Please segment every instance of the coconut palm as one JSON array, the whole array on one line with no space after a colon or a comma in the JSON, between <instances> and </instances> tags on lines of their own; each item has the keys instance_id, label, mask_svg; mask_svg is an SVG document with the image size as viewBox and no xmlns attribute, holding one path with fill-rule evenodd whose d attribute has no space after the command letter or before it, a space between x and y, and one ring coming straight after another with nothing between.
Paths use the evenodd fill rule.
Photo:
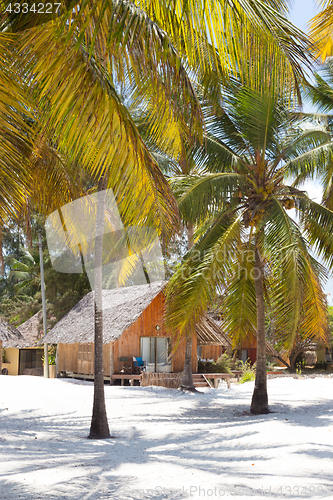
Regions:
<instances>
[{"instance_id":1,"label":"coconut palm","mask_svg":"<svg viewBox=\"0 0 333 500\"><path fill-rule=\"evenodd\" d=\"M315 265L309 253L309 243L316 246L318 251L332 268L332 236L333 212L311 200L306 193L290 184L293 175L305 172L312 165L325 160L318 152L324 148L333 150L330 134L320 129L303 130L288 114L284 100L275 92L273 79L270 85L254 88L237 81L225 91L222 102L208 109L206 120L206 148L196 152L196 160L203 167L200 175L175 179L172 184L177 193L180 209L190 219L201 221L196 236L198 240L170 281L167 299L167 324L170 329L178 328L183 333L194 324L219 293L223 312L223 328L233 336L235 342L250 334L257 336L257 363L255 387L250 412L257 414L269 412L266 382L265 330L265 303L269 301L274 313L276 331L287 332L288 346L292 345L300 327L309 337L317 330L317 338L325 339L327 332L326 302ZM287 211L295 207L299 216L298 224Z\"/></svg>"},{"instance_id":2,"label":"coconut palm","mask_svg":"<svg viewBox=\"0 0 333 500\"><path fill-rule=\"evenodd\" d=\"M321 0L318 2L322 9L311 21L311 29L310 33L312 38L316 43L314 48L316 55L320 57L324 63L326 58L333 55L333 40L332 35L333 13L333 0Z\"/></svg>"},{"instance_id":3,"label":"coconut palm","mask_svg":"<svg viewBox=\"0 0 333 500\"><path fill-rule=\"evenodd\" d=\"M27 250L23 247L20 248L21 258L19 260L12 256L8 256L6 260L11 269L9 277L15 283L13 288L17 291L21 290L33 294L40 288L40 272L38 255L34 256Z\"/></svg>"},{"instance_id":4,"label":"coconut palm","mask_svg":"<svg viewBox=\"0 0 333 500\"><path fill-rule=\"evenodd\" d=\"M308 50L308 39L283 17L287 3L281 0L264 2L246 0L242 5L217 1L206 2L203 9L198 9L196 2L143 1L137 3L120 0L99 1L65 2L57 13L37 15L20 9L20 15L8 9L9 2L4 2L2 11L8 14L3 25L7 31L15 34L15 53L19 53L19 68L44 117L42 130L56 141L58 147L84 168L88 169L98 178L108 175L108 186L114 190L121 214L133 224L142 223L156 227L160 233L168 234L177 223L176 206L167 184L140 135L120 95L121 89L127 89L127 96L133 100L141 99L151 113L151 124L161 145L164 141L163 130L168 130L168 145L172 146L177 138L169 124L179 122L178 132L185 123L184 136L190 132L201 137L201 109L182 60L186 56L189 67L202 79L212 82L211 69L225 78L232 72L242 71L244 60L248 61L254 45L260 44L263 37L275 42L270 47L282 57L275 59L277 67L287 69L287 77L282 77L281 86L291 88L302 74L301 66L297 59L305 61ZM95 370L101 374L102 358L95 360ZM216 43L216 50L211 47L212 38ZM255 79L256 72L253 66L252 71Z\"/></svg>"}]
</instances>

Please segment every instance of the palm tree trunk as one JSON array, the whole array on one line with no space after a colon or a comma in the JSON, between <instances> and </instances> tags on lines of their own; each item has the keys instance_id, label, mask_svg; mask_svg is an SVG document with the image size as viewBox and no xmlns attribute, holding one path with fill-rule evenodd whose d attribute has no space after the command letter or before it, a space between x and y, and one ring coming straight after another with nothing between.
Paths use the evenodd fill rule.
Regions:
<instances>
[{"instance_id":1,"label":"palm tree trunk","mask_svg":"<svg viewBox=\"0 0 333 500\"><path fill-rule=\"evenodd\" d=\"M29 200L27 200L26 215L26 242L30 250L31 249L32 249L33 242L32 241L31 219L30 215L30 211Z\"/></svg>"},{"instance_id":2,"label":"palm tree trunk","mask_svg":"<svg viewBox=\"0 0 333 500\"><path fill-rule=\"evenodd\" d=\"M193 381L192 370L192 364L191 366L192 358L192 349L193 341L191 333L186 335L185 355L184 368L182 378L181 388L187 390L196 391ZM193 225L189 224L187 226L187 231L188 243L187 241L188 250L193 246L194 240L193 235L194 237L194 230Z\"/></svg>"},{"instance_id":3,"label":"palm tree trunk","mask_svg":"<svg viewBox=\"0 0 333 500\"><path fill-rule=\"evenodd\" d=\"M296 359L298 355L301 351L299 350L295 350L293 349L290 354L289 357L290 367L289 369L290 373L294 373L296 370L296 365L295 367Z\"/></svg>"},{"instance_id":4,"label":"palm tree trunk","mask_svg":"<svg viewBox=\"0 0 333 500\"><path fill-rule=\"evenodd\" d=\"M192 336L191 334L186 336L185 355L184 370L183 370L181 386L182 389L193 391L196 391L193 381L191 362L192 360L192 345L193 343Z\"/></svg>"},{"instance_id":5,"label":"palm tree trunk","mask_svg":"<svg viewBox=\"0 0 333 500\"><path fill-rule=\"evenodd\" d=\"M111 438L107 418L105 403L104 382L103 357L103 322L102 299L102 262L103 234L105 211L105 198L106 194L104 190L105 180L102 176L99 182L98 187L99 196L97 205L96 222L95 250L94 291L95 302L94 305L95 321L94 364L94 390L93 411L91 424L89 438L94 439L100 439Z\"/></svg>"},{"instance_id":6,"label":"palm tree trunk","mask_svg":"<svg viewBox=\"0 0 333 500\"><path fill-rule=\"evenodd\" d=\"M187 242L187 247L189 251L193 246L194 244L194 228L193 224L187 224L187 237L188 241Z\"/></svg>"},{"instance_id":7,"label":"palm tree trunk","mask_svg":"<svg viewBox=\"0 0 333 500\"><path fill-rule=\"evenodd\" d=\"M265 345L265 311L263 285L263 274L262 263L258 247L256 247L255 252L255 268L254 266L255 280L256 306L257 312L257 352L256 371L255 386L252 398L251 406L250 410L252 414L265 414L269 413L268 403L267 386L266 358Z\"/></svg>"}]
</instances>

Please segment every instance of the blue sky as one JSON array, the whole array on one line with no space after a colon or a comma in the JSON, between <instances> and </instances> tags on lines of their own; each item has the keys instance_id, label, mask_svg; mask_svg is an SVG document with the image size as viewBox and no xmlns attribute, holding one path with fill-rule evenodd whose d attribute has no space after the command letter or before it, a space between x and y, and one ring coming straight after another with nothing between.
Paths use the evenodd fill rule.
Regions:
<instances>
[{"instance_id":1,"label":"blue sky","mask_svg":"<svg viewBox=\"0 0 333 500\"><path fill-rule=\"evenodd\" d=\"M308 31L308 25L307 27L309 21L318 11L315 0L295 0L292 7L290 17L291 22L297 26L301 29L306 32Z\"/></svg>"},{"instance_id":2,"label":"blue sky","mask_svg":"<svg viewBox=\"0 0 333 500\"><path fill-rule=\"evenodd\" d=\"M301 29L305 32L308 32L308 24L311 18L318 12L318 8L315 0L295 0L293 6L291 10L290 17L291 22ZM316 201L320 202L321 198L321 188L319 184L315 181L308 181L304 187L308 192L309 196ZM325 286L325 290L328 295L328 299L329 305L333 305L333 279L331 278ZM305 103L304 108L305 111L309 111L313 110L309 104Z\"/></svg>"}]
</instances>

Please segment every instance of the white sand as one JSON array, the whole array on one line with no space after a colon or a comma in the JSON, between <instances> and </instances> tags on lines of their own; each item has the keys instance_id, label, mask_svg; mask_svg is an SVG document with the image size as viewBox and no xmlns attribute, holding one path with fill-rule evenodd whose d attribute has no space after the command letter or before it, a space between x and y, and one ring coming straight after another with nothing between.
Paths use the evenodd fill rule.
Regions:
<instances>
[{"instance_id":1,"label":"white sand","mask_svg":"<svg viewBox=\"0 0 333 500\"><path fill-rule=\"evenodd\" d=\"M271 415L253 416L248 412L254 384L232 385L229 391L224 384L217 390L208 389L202 394L193 395L163 388L115 387L105 386L108 417L111 431L115 438L103 441L86 440L90 424L93 388L92 383L60 379L48 379L25 376L16 377L0 376L0 499L74 499L78 500L121 499L153 499L218 498L236 496L240 498L315 498L333 496L333 378L321 378L298 380L287 377L268 381Z\"/></svg>"}]
</instances>

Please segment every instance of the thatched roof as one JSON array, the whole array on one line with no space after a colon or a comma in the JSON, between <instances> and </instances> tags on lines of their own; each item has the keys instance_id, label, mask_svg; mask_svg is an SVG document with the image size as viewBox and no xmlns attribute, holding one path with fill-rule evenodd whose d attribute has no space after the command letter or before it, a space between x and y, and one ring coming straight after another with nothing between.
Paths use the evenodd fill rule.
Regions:
<instances>
[{"instance_id":1,"label":"thatched roof","mask_svg":"<svg viewBox=\"0 0 333 500\"><path fill-rule=\"evenodd\" d=\"M210 317L206 315L201 321L195 328L197 336L198 346L207 345L222 345L226 349L231 348L231 342L228 336L224 334L219 324L219 322Z\"/></svg>"},{"instance_id":2,"label":"thatched roof","mask_svg":"<svg viewBox=\"0 0 333 500\"><path fill-rule=\"evenodd\" d=\"M162 291L167 282L157 282L154 283L114 289L110 290L103 290L103 342L107 344L118 339L127 328L136 321L157 295ZM42 340L50 344L65 343L92 343L94 340L94 297L93 292L90 292L66 315L54 326Z\"/></svg>"},{"instance_id":3,"label":"thatched roof","mask_svg":"<svg viewBox=\"0 0 333 500\"><path fill-rule=\"evenodd\" d=\"M273 346L266 340L265 343L265 347L266 355L270 355L274 357L276 357L278 354L275 350Z\"/></svg>"},{"instance_id":4,"label":"thatched roof","mask_svg":"<svg viewBox=\"0 0 333 500\"><path fill-rule=\"evenodd\" d=\"M23 323L16 328L21 334L19 338L12 338L8 340L3 343L3 347L7 348L12 347L19 348L36 347L40 347L40 341L43 336L43 329L42 322L43 312L44 311L40 310L33 316Z\"/></svg>"},{"instance_id":5,"label":"thatched roof","mask_svg":"<svg viewBox=\"0 0 333 500\"><path fill-rule=\"evenodd\" d=\"M42 336L43 336L41 323L42 321L42 309L36 313L36 314L20 325L17 328L21 334L21 338L10 339L4 343L4 347L14 347L19 348L34 347L38 347L38 343Z\"/></svg>"},{"instance_id":6,"label":"thatched roof","mask_svg":"<svg viewBox=\"0 0 333 500\"><path fill-rule=\"evenodd\" d=\"M197 325L196 329L198 340L198 345L218 345L220 344L227 349L232 347L232 342L230 338L227 334L223 332L222 321L214 318L209 314L203 319L201 324ZM275 357L278 355L273 346L266 340L265 345L266 355L269 355Z\"/></svg>"},{"instance_id":7,"label":"thatched roof","mask_svg":"<svg viewBox=\"0 0 333 500\"><path fill-rule=\"evenodd\" d=\"M118 339L127 328L136 321L157 295L166 287L166 281L109 290L103 290L103 342L107 344ZM41 339L40 343L45 342L50 344L65 343L94 343L94 292L90 292L50 330L46 336ZM221 345L227 349L232 347L231 339L223 331L221 327L221 321L215 319L209 314L202 319L200 324L196 325L196 332L198 340L198 345ZM272 346L266 341L266 353L272 355L276 354ZM28 324L38 315L36 315L19 327L22 332L24 325L29 331Z\"/></svg>"},{"instance_id":8,"label":"thatched roof","mask_svg":"<svg viewBox=\"0 0 333 500\"><path fill-rule=\"evenodd\" d=\"M5 345L8 341L22 338L22 336L18 329L17 329L11 325L6 321L0 318L0 339L3 343L3 347L5 347Z\"/></svg>"}]
</instances>

